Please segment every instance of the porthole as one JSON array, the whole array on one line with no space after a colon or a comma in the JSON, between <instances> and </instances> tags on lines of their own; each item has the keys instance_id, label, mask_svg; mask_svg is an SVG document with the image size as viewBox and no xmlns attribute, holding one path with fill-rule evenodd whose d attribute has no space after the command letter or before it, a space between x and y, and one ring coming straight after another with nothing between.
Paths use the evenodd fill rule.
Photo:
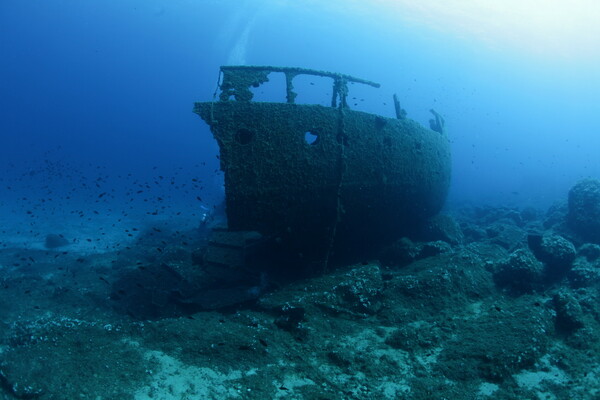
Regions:
<instances>
[{"instance_id":1,"label":"porthole","mask_svg":"<svg viewBox=\"0 0 600 400\"><path fill-rule=\"evenodd\" d=\"M235 136L235 139L239 144L244 145L251 143L255 136L254 132L244 128L240 128L237 132Z\"/></svg>"},{"instance_id":2,"label":"porthole","mask_svg":"<svg viewBox=\"0 0 600 400\"><path fill-rule=\"evenodd\" d=\"M304 136L305 142L310 145L314 145L317 144L319 137L318 133L313 131L307 131Z\"/></svg>"}]
</instances>

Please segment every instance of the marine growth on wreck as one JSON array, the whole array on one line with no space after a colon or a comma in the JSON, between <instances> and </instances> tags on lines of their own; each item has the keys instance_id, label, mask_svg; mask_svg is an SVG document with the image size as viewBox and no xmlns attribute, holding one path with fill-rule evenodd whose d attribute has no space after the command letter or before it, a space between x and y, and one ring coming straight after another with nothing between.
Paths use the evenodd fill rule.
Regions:
<instances>
[{"instance_id":1,"label":"marine growth on wreck","mask_svg":"<svg viewBox=\"0 0 600 400\"><path fill-rule=\"evenodd\" d=\"M411 231L440 210L444 203L450 183L450 151L448 139L443 133L443 120L436 114L437 129L430 130L407 118L394 95L397 119L351 110L348 104L349 83L362 84L379 87L377 83L342 74L298 68L247 66L223 66L221 70L218 99L195 104L194 111L208 123L220 147L221 168L225 175L227 231L254 231L274 241L279 252L284 253L289 264L322 268L344 255L362 255L377 244L385 243ZM300 74L332 78L331 106L295 104L294 78ZM255 102L251 90L268 81L271 73L284 73L287 103ZM311 143L304 140L307 131L317 138Z\"/></svg>"}]
</instances>

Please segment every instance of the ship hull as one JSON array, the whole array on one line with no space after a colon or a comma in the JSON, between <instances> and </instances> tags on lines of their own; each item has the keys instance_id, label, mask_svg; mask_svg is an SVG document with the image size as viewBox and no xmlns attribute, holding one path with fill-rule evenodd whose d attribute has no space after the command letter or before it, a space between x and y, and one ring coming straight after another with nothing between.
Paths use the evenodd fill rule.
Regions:
<instances>
[{"instance_id":1,"label":"ship hull","mask_svg":"<svg viewBox=\"0 0 600 400\"><path fill-rule=\"evenodd\" d=\"M292 256L308 262L318 262L346 253L359 252L413 231L428 218L438 213L445 201L450 183L451 167L450 146L446 136L428 129L409 119L392 119L353 110L312 105L276 103L222 101L211 103L196 103L195 110L209 125L219 145L221 166L225 176L226 208L229 229L257 231L276 240ZM307 131L316 136L316 141L311 144L304 139Z\"/></svg>"}]
</instances>

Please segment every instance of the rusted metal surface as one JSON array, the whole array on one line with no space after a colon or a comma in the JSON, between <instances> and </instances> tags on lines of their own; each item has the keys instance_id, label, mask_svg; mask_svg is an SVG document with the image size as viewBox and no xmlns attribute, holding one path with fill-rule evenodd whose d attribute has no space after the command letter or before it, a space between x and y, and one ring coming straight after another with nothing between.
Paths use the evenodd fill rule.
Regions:
<instances>
[{"instance_id":1,"label":"rusted metal surface","mask_svg":"<svg viewBox=\"0 0 600 400\"><path fill-rule=\"evenodd\" d=\"M346 102L348 76L335 74L323 75L332 77L335 90L332 103L337 107L295 104L288 99L288 103L268 103L252 102L249 87L265 81L270 67L236 68L225 67L220 101L196 103L195 110L210 126L220 148L221 168L225 174L226 208L229 229L254 231L275 238L281 249L298 262L327 264L330 257L367 248L405 233L439 211L444 203L450 183L450 150L446 136L428 129L407 118L393 119L348 109ZM306 131L316 135L316 141L310 145L305 139ZM286 72L297 74L308 70L294 70Z\"/></svg>"}]
</instances>

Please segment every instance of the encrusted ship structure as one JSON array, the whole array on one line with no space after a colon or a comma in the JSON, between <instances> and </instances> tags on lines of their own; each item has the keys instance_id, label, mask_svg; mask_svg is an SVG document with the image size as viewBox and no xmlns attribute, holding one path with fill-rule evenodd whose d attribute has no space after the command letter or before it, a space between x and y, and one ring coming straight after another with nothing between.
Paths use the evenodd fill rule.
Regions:
<instances>
[{"instance_id":1,"label":"encrusted ship structure","mask_svg":"<svg viewBox=\"0 0 600 400\"><path fill-rule=\"evenodd\" d=\"M442 129L443 121L436 112L431 130L406 117L394 95L397 118L389 118L350 109L347 101L350 82L378 87L377 83L341 74L298 68L250 66L222 66L219 82L220 96L212 101L196 103L194 111L208 123L220 149L220 161L225 180L227 227L215 233L207 257L209 262L241 265L248 262L250 243L269 241L271 259L278 259L278 268L322 268L349 255L362 256L379 244L388 242L415 229L442 208L449 188L451 163L449 143ZM331 106L295 104L294 79L298 74L332 78ZM285 74L287 103L254 102L252 89L268 81L271 73ZM309 143L304 137L309 132L317 139Z\"/></svg>"}]
</instances>

